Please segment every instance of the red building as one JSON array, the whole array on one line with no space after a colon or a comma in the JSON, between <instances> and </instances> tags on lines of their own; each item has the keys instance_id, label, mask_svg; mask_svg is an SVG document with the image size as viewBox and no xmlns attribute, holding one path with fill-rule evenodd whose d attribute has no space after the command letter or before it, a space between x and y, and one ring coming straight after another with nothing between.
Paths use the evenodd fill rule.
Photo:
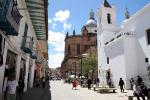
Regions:
<instances>
[{"instance_id":1,"label":"red building","mask_svg":"<svg viewBox=\"0 0 150 100\"><path fill-rule=\"evenodd\" d=\"M81 55L85 53L89 53L89 49L92 48L96 48L95 49L91 49L90 52L90 53L95 52L97 52L97 23L94 17L94 13L92 10L89 14L89 18L85 25L84 24L81 30L81 34L79 35L76 34L75 30L74 30L72 35L69 35L68 31L65 38L65 54L63 62L62 60L61 69L62 77L65 78L72 74L78 76L82 75L81 74L81 65L80 58L81 60Z\"/></svg>"}]
</instances>

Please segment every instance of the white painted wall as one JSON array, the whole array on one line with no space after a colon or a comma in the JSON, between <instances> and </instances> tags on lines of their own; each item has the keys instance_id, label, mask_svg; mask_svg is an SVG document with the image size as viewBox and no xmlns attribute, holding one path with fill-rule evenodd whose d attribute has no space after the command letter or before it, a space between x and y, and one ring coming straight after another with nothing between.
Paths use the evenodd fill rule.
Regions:
<instances>
[{"instance_id":1,"label":"white painted wall","mask_svg":"<svg viewBox=\"0 0 150 100\"><path fill-rule=\"evenodd\" d=\"M137 58L136 53L136 49L137 49L135 45L135 37L133 36L124 36L124 43L125 57L125 62L126 74L126 78L125 83L126 89L130 89L130 79L132 78L136 78L134 77L138 75L138 73L137 61L136 56Z\"/></svg>"},{"instance_id":2,"label":"white painted wall","mask_svg":"<svg viewBox=\"0 0 150 100\"><path fill-rule=\"evenodd\" d=\"M28 75L29 61L29 54L25 54L20 48L22 43L23 33L24 35L24 27L26 22L28 25L28 36L30 36L34 37L35 46L36 44L36 39L35 32L34 32L32 24L30 19L29 14L27 10L19 10L19 11L23 17L22 18L20 22L19 32L18 36L9 36L11 35L6 36L3 32L0 31L0 32L5 38L6 39L5 43L4 54L3 56L4 60L3 58L4 65L0 67L0 94L2 94L3 79L4 75L5 65L7 54L7 50L10 50L16 54L17 54L16 65L16 79L19 80L20 68L21 58L24 58L26 61L26 70L25 83L25 87L24 89L26 92L27 88ZM24 0L17 0L18 6L18 8L27 8ZM34 86L33 85L34 71L35 65L35 61L32 63L34 63L32 67L32 71L33 73L31 75L30 83L30 87Z\"/></svg>"},{"instance_id":3,"label":"white painted wall","mask_svg":"<svg viewBox=\"0 0 150 100\"><path fill-rule=\"evenodd\" d=\"M4 77L5 66L4 63L5 65L6 60L6 56L7 52L6 47L7 47L7 43L5 43L4 51L3 58L3 65L1 66L0 67L0 99L1 99L3 95L2 92L3 83ZM2 34L1 30L0 33L1 34Z\"/></svg>"},{"instance_id":4,"label":"white painted wall","mask_svg":"<svg viewBox=\"0 0 150 100\"><path fill-rule=\"evenodd\" d=\"M123 28L127 30L132 31L135 33L136 38L135 42L136 48L136 53L137 59L136 59L138 70L138 74L142 76L143 77L145 82L147 83L145 84L149 84L150 82L148 79L147 74L147 66L150 65L150 62L146 63L145 60L145 58L148 58L150 61L150 45L147 44L147 40L146 31L148 29L150 29L150 25L149 21L150 15L150 4L149 4L144 7L144 8L139 11L134 15L130 19L123 23Z\"/></svg>"},{"instance_id":5,"label":"white painted wall","mask_svg":"<svg viewBox=\"0 0 150 100\"><path fill-rule=\"evenodd\" d=\"M114 41L106 46L105 47L106 56L109 57L110 61L109 62L110 69L112 76L112 80L116 88L117 87L118 87L119 80L121 77L124 81L126 79L125 74L126 76L125 63L125 58L124 51L125 53L124 48L124 38L120 38L115 40Z\"/></svg>"},{"instance_id":6,"label":"white painted wall","mask_svg":"<svg viewBox=\"0 0 150 100\"><path fill-rule=\"evenodd\" d=\"M147 44L146 32L144 31L150 28L150 24L148 21L150 17L150 4L149 4L141 10L139 11L129 19L125 21L124 22L122 25L122 32L132 32L135 34L131 36L124 35L123 37L122 37L116 40L115 40L106 46L104 44L105 42L110 40L112 38L116 37L115 32L114 30L117 28L112 28L112 26L109 26L105 24L102 25L101 22L103 23L106 22L106 19L99 21L98 28L98 37L97 35L98 41L98 62L99 68L102 72L103 70L102 65L105 66L106 61L106 57L109 57L110 59L110 63L108 66L110 67L112 74L112 76L115 86L118 86L118 82L120 77L122 77L125 82L127 90L128 89L130 88L129 81L131 77L135 77L134 78L138 75L142 76L146 84L149 84L150 82L148 81L147 72L147 66L148 66L150 62L148 63L145 62L145 58L149 58L150 60L150 46L148 45ZM99 15L103 15L101 10L100 12L99 10ZM104 8L104 13L108 13L107 12ZM103 46L100 46L100 42L101 44ZM101 72L99 75L101 76Z\"/></svg>"},{"instance_id":7,"label":"white painted wall","mask_svg":"<svg viewBox=\"0 0 150 100\"><path fill-rule=\"evenodd\" d=\"M32 88L33 87L34 77L35 65L35 60L33 60L33 64L31 68L31 72L30 77L29 87Z\"/></svg>"}]
</instances>

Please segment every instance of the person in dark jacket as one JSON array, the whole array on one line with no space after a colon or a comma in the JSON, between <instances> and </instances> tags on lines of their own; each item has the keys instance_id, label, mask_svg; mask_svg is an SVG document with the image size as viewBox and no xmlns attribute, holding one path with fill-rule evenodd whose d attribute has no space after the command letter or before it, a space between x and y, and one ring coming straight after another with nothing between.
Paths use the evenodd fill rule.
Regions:
<instances>
[{"instance_id":1,"label":"person in dark jacket","mask_svg":"<svg viewBox=\"0 0 150 100\"><path fill-rule=\"evenodd\" d=\"M88 88L89 89L91 89L92 80L90 78L87 80Z\"/></svg>"},{"instance_id":2,"label":"person in dark jacket","mask_svg":"<svg viewBox=\"0 0 150 100\"><path fill-rule=\"evenodd\" d=\"M143 81L142 77L138 75L138 78L137 80L139 87Z\"/></svg>"},{"instance_id":3,"label":"person in dark jacket","mask_svg":"<svg viewBox=\"0 0 150 100\"><path fill-rule=\"evenodd\" d=\"M18 83L18 85L19 85L17 90L18 96L18 100L22 100L22 98L24 90L24 85L25 87L24 81L20 79Z\"/></svg>"},{"instance_id":4,"label":"person in dark jacket","mask_svg":"<svg viewBox=\"0 0 150 100\"><path fill-rule=\"evenodd\" d=\"M125 85L123 80L122 79L121 77L119 83L119 84L121 92L124 92L124 90L123 86Z\"/></svg>"}]
</instances>

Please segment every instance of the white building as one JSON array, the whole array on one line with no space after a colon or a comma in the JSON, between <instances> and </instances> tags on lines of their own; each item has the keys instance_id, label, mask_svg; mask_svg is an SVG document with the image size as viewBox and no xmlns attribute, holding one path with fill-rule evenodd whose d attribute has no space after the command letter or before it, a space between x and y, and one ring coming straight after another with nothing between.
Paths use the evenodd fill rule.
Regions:
<instances>
[{"instance_id":1,"label":"white building","mask_svg":"<svg viewBox=\"0 0 150 100\"><path fill-rule=\"evenodd\" d=\"M146 5L145 7L129 18L129 13L127 10L126 14L126 18L123 22L121 26L122 27L117 26L116 19L116 8L108 3L107 0L104 0L104 4L100 7L97 14L98 18L98 31L97 35L98 41L98 61L99 77L101 81L101 84L106 84L108 77L110 76L115 87L118 87L119 79L122 77L126 85L126 88L129 89L130 85L129 81L132 77L135 78L139 75L143 78L144 82L148 85L150 81L149 82L148 75L148 66L150 65L148 60L150 59L150 45L149 47L150 41L150 25L149 21L150 15L150 4Z\"/></svg>"},{"instance_id":2,"label":"white building","mask_svg":"<svg viewBox=\"0 0 150 100\"><path fill-rule=\"evenodd\" d=\"M29 0L0 0L0 100L1 100L5 91L8 79L8 77L12 74L16 76L16 80L19 81L19 78L23 80L25 84L24 91L27 91L27 87L32 88L33 86L36 64L35 59L37 58L36 51L34 50L39 49L41 53L42 55L43 53L43 59L45 60L44 56L46 56L47 48L47 35L46 37L47 31L47 26L48 28L47 21L47 14L46 16L47 10L46 11L47 4L47 0L43 1L43 0L39 1L36 3ZM38 12L42 11L41 20L36 19L39 14L37 15L36 11L38 11ZM41 23L40 26L41 31L40 31L35 28L35 23L39 28L39 23ZM40 9L40 11L38 10L38 4L39 6L41 2L43 6ZM37 44L38 43L43 45L40 48L36 46ZM37 37L37 31L39 32Z\"/></svg>"}]
</instances>

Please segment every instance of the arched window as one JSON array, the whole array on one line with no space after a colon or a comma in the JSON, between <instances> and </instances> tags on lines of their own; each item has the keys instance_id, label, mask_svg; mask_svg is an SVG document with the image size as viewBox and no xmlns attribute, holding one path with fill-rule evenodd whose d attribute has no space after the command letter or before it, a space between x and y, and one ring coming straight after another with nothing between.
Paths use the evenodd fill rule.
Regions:
<instances>
[{"instance_id":1,"label":"arched window","mask_svg":"<svg viewBox=\"0 0 150 100\"><path fill-rule=\"evenodd\" d=\"M107 16L107 20L108 24L111 24L111 16L108 12Z\"/></svg>"},{"instance_id":2,"label":"arched window","mask_svg":"<svg viewBox=\"0 0 150 100\"><path fill-rule=\"evenodd\" d=\"M77 54L80 54L80 44L77 44Z\"/></svg>"},{"instance_id":3,"label":"arched window","mask_svg":"<svg viewBox=\"0 0 150 100\"><path fill-rule=\"evenodd\" d=\"M68 55L70 55L70 45L68 45Z\"/></svg>"}]
</instances>

